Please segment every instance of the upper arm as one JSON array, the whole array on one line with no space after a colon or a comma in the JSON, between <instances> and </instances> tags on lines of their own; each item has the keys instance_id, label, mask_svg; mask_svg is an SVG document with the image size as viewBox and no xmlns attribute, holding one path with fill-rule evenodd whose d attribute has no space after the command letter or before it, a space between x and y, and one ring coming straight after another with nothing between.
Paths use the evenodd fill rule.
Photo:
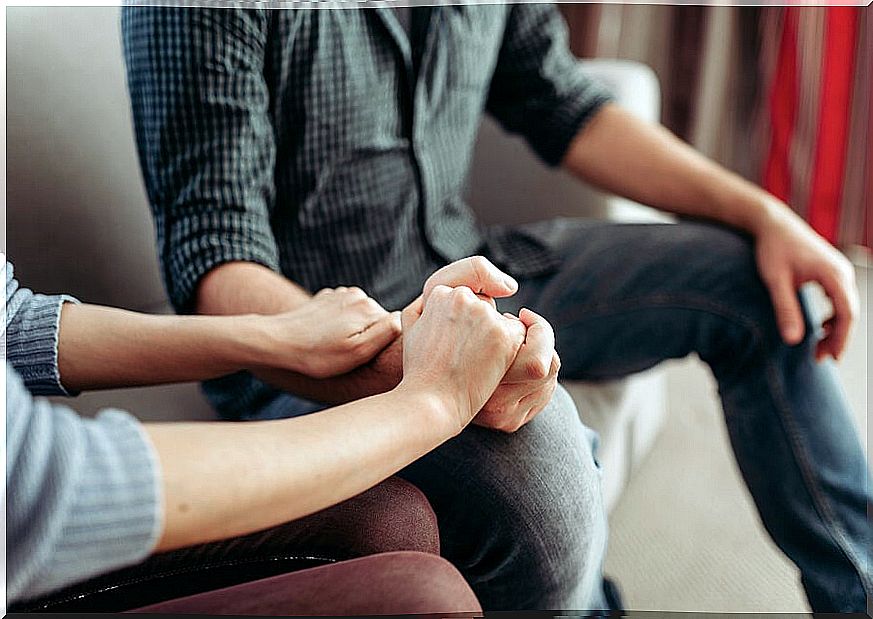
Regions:
<instances>
[{"instance_id":1,"label":"upper arm","mask_svg":"<svg viewBox=\"0 0 873 619\"><path fill-rule=\"evenodd\" d=\"M603 86L590 78L582 71L577 60L569 48L567 27L563 18L553 4L515 4L510 10L503 40L491 84L486 108L506 130L522 134L538 155L551 166L559 164L570 143L585 123L611 96Z\"/></svg>"},{"instance_id":2,"label":"upper arm","mask_svg":"<svg viewBox=\"0 0 873 619\"><path fill-rule=\"evenodd\" d=\"M160 258L171 299L178 309L190 309L198 280L216 265L231 261L252 261L277 270L278 255L269 220L274 191L275 142L270 116L270 94L264 76L269 29L268 10L147 7L124 7L122 15L122 29L129 88L140 161L147 190L156 221Z\"/></svg>"}]
</instances>

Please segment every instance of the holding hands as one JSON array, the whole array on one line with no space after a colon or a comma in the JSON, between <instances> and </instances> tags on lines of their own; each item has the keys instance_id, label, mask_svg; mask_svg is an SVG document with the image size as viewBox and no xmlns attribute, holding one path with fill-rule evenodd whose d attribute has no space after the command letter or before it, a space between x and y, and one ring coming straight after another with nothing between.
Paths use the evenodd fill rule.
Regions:
<instances>
[{"instance_id":1,"label":"holding hands","mask_svg":"<svg viewBox=\"0 0 873 619\"><path fill-rule=\"evenodd\" d=\"M253 355L261 369L278 368L321 380L336 377L373 364L386 363L396 355L397 378L378 393L400 384L432 395L451 412L453 425L458 431L469 423L505 432L517 431L545 407L556 389L560 360L554 349L554 333L547 320L525 308L516 316L497 312L495 299L514 295L519 284L481 255L451 263L434 273L424 284L422 295L401 312L388 312L359 288L323 289L291 312L253 317L262 336L255 339L266 343Z\"/></svg>"},{"instance_id":2,"label":"holding hands","mask_svg":"<svg viewBox=\"0 0 873 619\"><path fill-rule=\"evenodd\" d=\"M560 360L554 348L554 333L550 324L542 317L527 309L522 309L518 317L497 313L494 298L511 297L517 290L518 284L484 257L474 256L448 265L434 273L425 283L422 296L405 309L403 315L403 329L406 347L417 345L417 341L410 342L417 318L429 313L432 302L443 308L446 290L453 289L468 299L476 299L482 305L476 306L476 315L482 322L478 328L483 330L494 323L511 332L521 332L523 337L512 358L496 382L492 384L489 361L484 359L470 366L468 380L479 380L471 405L479 405L473 411L475 424L504 432L515 432L546 407L556 389ZM474 336L453 328L435 336L457 340ZM406 351L404 351L404 377L409 370ZM486 397L479 403L483 391L487 391ZM439 371L437 364L433 363L434 371ZM500 364L495 358L492 363Z\"/></svg>"},{"instance_id":3,"label":"holding hands","mask_svg":"<svg viewBox=\"0 0 873 619\"><path fill-rule=\"evenodd\" d=\"M525 338L525 328L519 320L501 315L486 301L478 297L470 288L463 286L452 288L442 285L432 287L426 305L420 299L405 309L402 316L404 335L403 366L404 370L401 385L416 390L431 393L445 405L452 415L456 431L460 432L477 414L492 394L513 362Z\"/></svg>"}]
</instances>

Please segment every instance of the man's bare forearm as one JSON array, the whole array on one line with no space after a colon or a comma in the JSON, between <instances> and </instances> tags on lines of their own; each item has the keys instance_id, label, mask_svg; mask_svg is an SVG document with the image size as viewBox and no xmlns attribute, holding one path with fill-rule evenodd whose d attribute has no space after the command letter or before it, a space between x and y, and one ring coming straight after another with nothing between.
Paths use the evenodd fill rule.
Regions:
<instances>
[{"instance_id":1,"label":"man's bare forearm","mask_svg":"<svg viewBox=\"0 0 873 619\"><path fill-rule=\"evenodd\" d=\"M204 277L197 290L197 312L207 314L273 314L294 309L307 302L311 296L306 290L279 274L261 265L245 262L232 262L219 266ZM396 386L402 377L402 345L400 338L370 362L344 375L323 379L316 379L299 373L267 368L255 372L259 378L277 387L300 396L326 403L338 404L385 392Z\"/></svg>"},{"instance_id":2,"label":"man's bare forearm","mask_svg":"<svg viewBox=\"0 0 873 619\"><path fill-rule=\"evenodd\" d=\"M299 373L267 368L255 372L257 377L271 385L302 397L328 404L341 404L386 392L398 385L402 377L402 335L374 359L349 373L339 376L321 379L314 379Z\"/></svg>"},{"instance_id":3,"label":"man's bare forearm","mask_svg":"<svg viewBox=\"0 0 873 619\"><path fill-rule=\"evenodd\" d=\"M205 275L200 282L196 294L196 308L198 313L210 315L275 314L295 309L309 300L311 296L306 290L281 275L262 265L250 262L231 262L220 265Z\"/></svg>"},{"instance_id":4,"label":"man's bare forearm","mask_svg":"<svg viewBox=\"0 0 873 619\"><path fill-rule=\"evenodd\" d=\"M672 213L715 220L754 233L773 210L785 208L775 197L699 153L663 127L642 121L614 104L608 104L602 109L571 143L563 162L564 167L579 177L605 190Z\"/></svg>"}]
</instances>

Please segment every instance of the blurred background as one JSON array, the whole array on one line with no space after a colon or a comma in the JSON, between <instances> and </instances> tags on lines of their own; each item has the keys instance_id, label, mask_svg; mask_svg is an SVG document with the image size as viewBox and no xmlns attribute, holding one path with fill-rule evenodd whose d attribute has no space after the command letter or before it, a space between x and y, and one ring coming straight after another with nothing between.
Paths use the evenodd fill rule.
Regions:
<instances>
[{"instance_id":1,"label":"blurred background","mask_svg":"<svg viewBox=\"0 0 873 619\"><path fill-rule=\"evenodd\" d=\"M580 57L623 58L641 61L653 68L660 80L663 95L662 122L700 150L765 187L790 204L825 237L845 248L864 246L869 251L873 237L873 57L873 11L859 7L833 6L750 7L595 4L560 4L570 27L573 49Z\"/></svg>"},{"instance_id":2,"label":"blurred background","mask_svg":"<svg viewBox=\"0 0 873 619\"><path fill-rule=\"evenodd\" d=\"M862 315L849 349L838 368L866 445L869 374L873 135L871 80L873 57L873 11L843 7L758 8L635 5L560 4L569 24L574 51L618 92L621 103L648 120L659 120L703 151L784 198L855 261L862 298ZM157 267L153 228L137 164L120 46L117 8L13 7L7 8L7 209L2 244L26 285L43 292L69 291L84 300L146 311L169 311ZM621 584L630 608L642 610L754 612L799 612L807 610L796 572L764 534L730 453L713 379L698 359L667 363L642 377L606 385L570 385L584 419L601 433L606 492L612 532L606 569ZM485 221L518 221L536 203L538 216L568 214L634 221L664 220L646 208L595 193L534 161L524 145L485 121L477 147L468 198ZM106 405L125 407L145 420L212 418L211 411L194 385L81 395L72 405L87 415Z\"/></svg>"}]
</instances>

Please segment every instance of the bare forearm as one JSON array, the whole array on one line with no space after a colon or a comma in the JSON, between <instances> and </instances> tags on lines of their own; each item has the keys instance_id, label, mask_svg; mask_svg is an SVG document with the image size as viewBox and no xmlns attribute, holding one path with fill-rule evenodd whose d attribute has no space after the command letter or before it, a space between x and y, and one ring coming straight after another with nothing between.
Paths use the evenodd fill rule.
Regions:
<instances>
[{"instance_id":1,"label":"bare forearm","mask_svg":"<svg viewBox=\"0 0 873 619\"><path fill-rule=\"evenodd\" d=\"M99 306L66 304L62 308L59 335L58 360L61 382L72 391L204 380L250 367L258 361L268 334L259 331L257 323L244 317L154 316Z\"/></svg>"},{"instance_id":2,"label":"bare forearm","mask_svg":"<svg viewBox=\"0 0 873 619\"><path fill-rule=\"evenodd\" d=\"M165 524L158 551L241 535L302 517L353 496L383 480L446 440L456 431L436 397L400 389L302 418L247 424L162 424L146 426L160 459L164 482Z\"/></svg>"},{"instance_id":3,"label":"bare forearm","mask_svg":"<svg viewBox=\"0 0 873 619\"><path fill-rule=\"evenodd\" d=\"M243 313L272 314L293 309L310 299L310 294L295 283L263 266L251 263L237 262L218 267L205 276L198 290L197 306L198 312L208 314L236 314ZM259 378L279 388L310 399L332 404L342 403L388 391L398 384L402 375L402 347L399 339L370 362L344 375L325 379L316 379L300 373L265 367L255 372Z\"/></svg>"},{"instance_id":4,"label":"bare forearm","mask_svg":"<svg viewBox=\"0 0 873 619\"><path fill-rule=\"evenodd\" d=\"M275 314L295 309L307 301L311 296L307 291L290 280L262 265L246 262L232 262L218 266L204 276L198 287L196 301L196 309L198 313L208 315Z\"/></svg>"},{"instance_id":5,"label":"bare forearm","mask_svg":"<svg viewBox=\"0 0 873 619\"><path fill-rule=\"evenodd\" d=\"M571 143L563 163L567 169L581 178L605 190L660 209L682 215L711 219L752 232L756 231L772 209L782 209L781 203L768 193L699 153L661 126L644 122L616 105L606 105Z\"/></svg>"},{"instance_id":6,"label":"bare forearm","mask_svg":"<svg viewBox=\"0 0 873 619\"><path fill-rule=\"evenodd\" d=\"M341 404L385 392L395 387L399 383L402 376L402 335L373 360L346 374L329 378L315 379L299 373L270 368L265 368L255 371L256 376L269 384L302 397L329 404Z\"/></svg>"}]
</instances>

